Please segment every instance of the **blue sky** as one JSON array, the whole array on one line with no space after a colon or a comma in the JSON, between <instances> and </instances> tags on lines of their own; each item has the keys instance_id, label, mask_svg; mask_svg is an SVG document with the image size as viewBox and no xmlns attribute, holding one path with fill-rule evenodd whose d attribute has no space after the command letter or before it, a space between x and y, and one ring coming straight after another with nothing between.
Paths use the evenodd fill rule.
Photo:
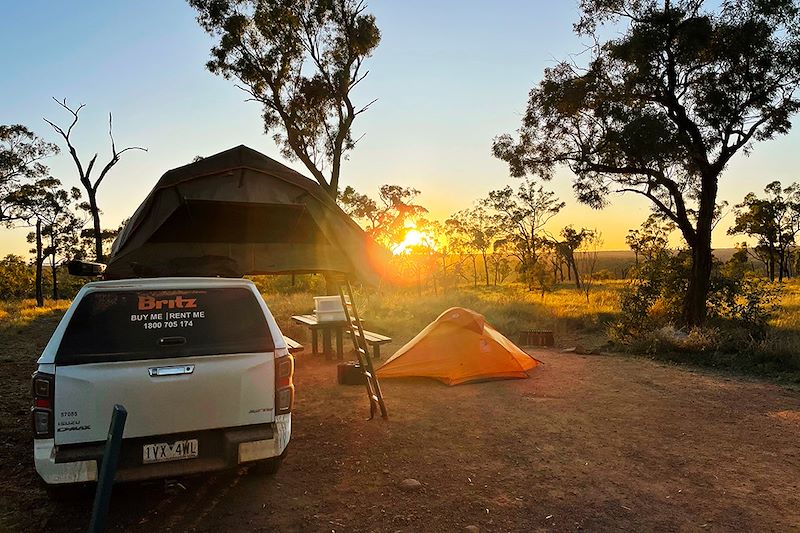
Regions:
<instances>
[{"instance_id":1,"label":"blue sky","mask_svg":"<svg viewBox=\"0 0 800 533\"><path fill-rule=\"evenodd\" d=\"M48 1L6 2L0 22L3 81L0 85L0 123L23 123L48 140L59 141L41 117L64 123L69 118L50 98L67 98L70 103L86 103L74 140L84 159L99 150L101 162L108 157L107 112L113 111L117 147L135 144L149 148L147 153L128 152L102 185L99 197L105 227L112 227L131 214L165 170L190 162L195 155L209 155L242 143L281 160L270 136L264 135L258 105L248 101L234 83L211 74L204 67L212 41L195 22L193 10L183 1ZM366 134L345 165L341 182L373 196L382 183L396 183L422 190L420 202L431 210L432 217L442 219L491 191L517 181L508 177L506 165L490 156L492 137L517 128L531 87L539 80L544 68L584 48L571 29L577 17L577 2L566 0L470 2L443 0L371 1L370 7L382 32L382 43L368 64L369 74L355 96L362 104L378 97L378 102L355 122L355 135ZM736 158L722 181L720 197L736 203L749 191L758 190L776 178L788 183L797 179L798 132L758 147L752 156ZM550 185L569 205L552 223L553 229L569 224L601 229L607 249L623 249L626 229L637 226L648 214L648 203L637 198L616 197L612 207L600 212L577 205L571 194L569 173L564 171ZM64 154L47 161L53 174L67 185L78 185L72 161ZM0 254L26 252L25 231L0 230ZM723 235L733 218L729 215L715 235L715 247L731 246L736 239ZM307 174L300 163L288 164Z\"/></svg>"}]
</instances>

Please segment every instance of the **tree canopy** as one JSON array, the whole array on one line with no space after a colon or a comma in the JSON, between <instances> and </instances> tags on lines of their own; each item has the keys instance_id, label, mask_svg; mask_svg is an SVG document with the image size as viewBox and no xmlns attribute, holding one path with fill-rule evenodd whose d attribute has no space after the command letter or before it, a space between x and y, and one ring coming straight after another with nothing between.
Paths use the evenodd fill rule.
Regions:
<instances>
[{"instance_id":1,"label":"tree canopy","mask_svg":"<svg viewBox=\"0 0 800 533\"><path fill-rule=\"evenodd\" d=\"M794 183L784 188L779 181L772 181L765 188L766 197L760 198L752 192L746 195L742 203L736 205L735 224L728 230L728 234L745 234L757 239L755 253L765 264L770 281L776 278L776 266L778 267L777 276L780 282L789 270L790 248L796 244L796 237L800 230L800 186Z\"/></svg>"},{"instance_id":2,"label":"tree canopy","mask_svg":"<svg viewBox=\"0 0 800 533\"><path fill-rule=\"evenodd\" d=\"M346 213L357 220L364 222L366 232L379 243L389 248L393 247L403 240L408 229L418 223L423 215L427 213L427 209L415 202L421 191L405 186L386 184L380 187L379 191L378 202L348 186L339 194L338 201Z\"/></svg>"},{"instance_id":3,"label":"tree canopy","mask_svg":"<svg viewBox=\"0 0 800 533\"><path fill-rule=\"evenodd\" d=\"M45 176L48 172L48 168L43 164L42 160L58 153L58 147L37 137L31 130L21 124L0 125L0 222L7 221L12 217L10 210L13 206L9 201L9 196L16 191L18 187L27 181Z\"/></svg>"},{"instance_id":4,"label":"tree canopy","mask_svg":"<svg viewBox=\"0 0 800 533\"><path fill-rule=\"evenodd\" d=\"M362 65L379 44L380 34L373 15L366 12L366 2L359 0L188 0L198 12L197 20L208 33L218 38L206 67L213 73L240 80L243 89L262 105L265 132L272 132L285 157L300 160L332 198L337 198L342 160L358 141L352 137L352 123L372 102L360 107L353 102L351 91L367 74Z\"/></svg>"},{"instance_id":5,"label":"tree canopy","mask_svg":"<svg viewBox=\"0 0 800 533\"><path fill-rule=\"evenodd\" d=\"M735 153L750 151L755 143L789 132L792 115L800 109L800 16L794 0L723 0L717 3L700 0L581 0L582 15L575 27L577 34L595 38L589 63L583 67L566 60L546 70L542 81L532 90L519 134L497 136L493 148L495 155L508 162L513 176L535 174L550 179L562 165L574 172L573 187L578 200L598 209L606 205L612 191L644 195L661 215L676 224L693 253L692 274L684 303L684 320L691 324L703 323L711 268L711 238L720 176ZM607 23L622 31L619 37L602 42L597 30Z\"/></svg>"},{"instance_id":6,"label":"tree canopy","mask_svg":"<svg viewBox=\"0 0 800 533\"><path fill-rule=\"evenodd\" d=\"M68 191L62 188L59 179L47 177L20 186L7 197L14 218L24 221L36 230L28 235L28 242L36 244L35 249L31 250L35 255L36 277L35 282L38 306L43 304L42 285L42 265L49 256L52 278L52 298L58 299L57 267L61 256L74 255L78 240L78 236L84 221L77 216L74 203L80 201L81 195L79 188L73 187Z\"/></svg>"},{"instance_id":7,"label":"tree canopy","mask_svg":"<svg viewBox=\"0 0 800 533\"><path fill-rule=\"evenodd\" d=\"M559 200L555 193L546 190L532 180L526 179L515 192L510 186L490 192L485 204L495 212L495 224L499 229L498 236L511 245L514 255L518 258L523 276L528 282L529 288L533 287L535 270L540 267L539 256L547 240L541 233L548 221L566 206L565 202Z\"/></svg>"}]
</instances>

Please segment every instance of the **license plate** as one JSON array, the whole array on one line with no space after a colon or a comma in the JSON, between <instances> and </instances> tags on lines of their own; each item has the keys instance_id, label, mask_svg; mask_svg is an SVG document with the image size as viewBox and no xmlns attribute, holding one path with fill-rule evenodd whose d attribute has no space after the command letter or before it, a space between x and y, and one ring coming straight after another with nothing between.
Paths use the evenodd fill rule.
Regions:
<instances>
[{"instance_id":1,"label":"license plate","mask_svg":"<svg viewBox=\"0 0 800 533\"><path fill-rule=\"evenodd\" d=\"M168 443L147 444L143 446L143 463L153 463L189 459L198 457L198 439L189 439L176 441L172 444Z\"/></svg>"}]
</instances>

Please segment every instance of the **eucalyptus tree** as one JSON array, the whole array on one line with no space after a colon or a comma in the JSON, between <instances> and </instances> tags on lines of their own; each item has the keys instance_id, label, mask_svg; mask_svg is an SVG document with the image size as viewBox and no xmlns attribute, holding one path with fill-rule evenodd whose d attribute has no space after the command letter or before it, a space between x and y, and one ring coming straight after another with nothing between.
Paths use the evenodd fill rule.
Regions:
<instances>
[{"instance_id":1,"label":"eucalyptus tree","mask_svg":"<svg viewBox=\"0 0 800 533\"><path fill-rule=\"evenodd\" d=\"M352 96L353 89L368 75L363 65L380 43L380 33L373 15L367 12L367 4L361 0L188 0L198 13L197 20L205 31L217 39L206 66L212 73L239 80L241 89L262 105L265 132L272 132L285 157L300 160L331 198L337 198L342 162L358 140L353 137L352 128L356 117L366 111L375 100L358 106Z\"/></svg>"},{"instance_id":2,"label":"eucalyptus tree","mask_svg":"<svg viewBox=\"0 0 800 533\"><path fill-rule=\"evenodd\" d=\"M545 189L530 179L525 179L516 191L509 186L490 192L484 204L494 213L494 225L499 228L497 241L508 243L519 262L520 273L527 282L530 290L534 289L535 273L539 259L540 249L544 247L547 239L543 234L544 227L565 205L554 193Z\"/></svg>"},{"instance_id":3,"label":"eucalyptus tree","mask_svg":"<svg viewBox=\"0 0 800 533\"><path fill-rule=\"evenodd\" d=\"M561 230L561 240L554 241L554 246L557 251L563 258L567 265L568 272L574 273L574 282L577 289L582 289L581 282L581 278L576 257L576 252L585 247L586 243L593 242L597 232L594 230L582 228L576 230L572 225L568 225Z\"/></svg>"},{"instance_id":4,"label":"eucalyptus tree","mask_svg":"<svg viewBox=\"0 0 800 533\"><path fill-rule=\"evenodd\" d=\"M59 299L57 269L60 258L69 253L78 241L78 234L83 222L76 213L74 203L80 200L81 194L79 189L74 187L69 190L62 189L60 180L50 177L23 184L7 197L12 217L35 230L28 235L28 241L36 245L31 251L34 255L35 275L35 289L37 305L43 305L43 268L45 260L49 257L52 282L52 299Z\"/></svg>"},{"instance_id":5,"label":"eucalyptus tree","mask_svg":"<svg viewBox=\"0 0 800 533\"><path fill-rule=\"evenodd\" d=\"M598 209L608 204L610 193L619 192L645 197L658 213L675 224L691 250L692 264L681 315L685 324L696 325L705 322L712 264L711 238L717 209L718 190L728 164L737 153L749 153L756 144L790 132L792 116L800 109L800 16L796 0L580 0L581 16L574 29L579 36L594 38L587 66L578 66L570 59L545 70L543 79L530 93L527 109L517 135L501 135L494 140L494 154L509 163L513 176L533 174L550 179L561 166L573 172L573 187L578 200ZM616 37L604 40L612 29Z\"/></svg>"},{"instance_id":6,"label":"eucalyptus tree","mask_svg":"<svg viewBox=\"0 0 800 533\"><path fill-rule=\"evenodd\" d=\"M46 158L57 154L59 150L57 146L42 139L25 126L18 124L0 125L0 222L9 222L13 217L10 210L14 206L8 202L8 197L13 193L23 184L47 175L48 169L42 161Z\"/></svg>"},{"instance_id":7,"label":"eucalyptus tree","mask_svg":"<svg viewBox=\"0 0 800 533\"><path fill-rule=\"evenodd\" d=\"M496 219L487 208L487 201L479 201L471 208L459 211L453 214L447 222L462 235L463 246L468 250L473 257L473 269L474 277L477 278L477 269L474 264L474 254L480 254L483 266L485 285L490 286L490 278L489 257L492 252L492 245L501 231L496 223ZM477 279L474 279L474 284L477 285Z\"/></svg>"},{"instance_id":8,"label":"eucalyptus tree","mask_svg":"<svg viewBox=\"0 0 800 533\"><path fill-rule=\"evenodd\" d=\"M763 258L769 279L776 280L776 265L778 281L783 281L783 277L790 272L792 247L796 244L796 238L800 230L800 187L796 182L784 188L779 181L773 181L764 188L766 196L762 198L751 192L736 207L735 224L727 230L729 234L744 234L757 238L756 253L759 258Z\"/></svg>"}]
</instances>

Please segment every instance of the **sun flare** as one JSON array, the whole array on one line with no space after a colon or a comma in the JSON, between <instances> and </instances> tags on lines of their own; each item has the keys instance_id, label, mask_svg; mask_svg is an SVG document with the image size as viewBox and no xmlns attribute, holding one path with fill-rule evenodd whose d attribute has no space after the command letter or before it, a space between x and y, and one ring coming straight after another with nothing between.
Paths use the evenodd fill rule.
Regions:
<instances>
[{"instance_id":1,"label":"sun flare","mask_svg":"<svg viewBox=\"0 0 800 533\"><path fill-rule=\"evenodd\" d=\"M399 255L405 253L410 253L413 249L415 247L422 245L432 246L433 239L431 235L420 231L412 227L413 228L408 228L404 237L403 241L392 248L392 254Z\"/></svg>"}]
</instances>

